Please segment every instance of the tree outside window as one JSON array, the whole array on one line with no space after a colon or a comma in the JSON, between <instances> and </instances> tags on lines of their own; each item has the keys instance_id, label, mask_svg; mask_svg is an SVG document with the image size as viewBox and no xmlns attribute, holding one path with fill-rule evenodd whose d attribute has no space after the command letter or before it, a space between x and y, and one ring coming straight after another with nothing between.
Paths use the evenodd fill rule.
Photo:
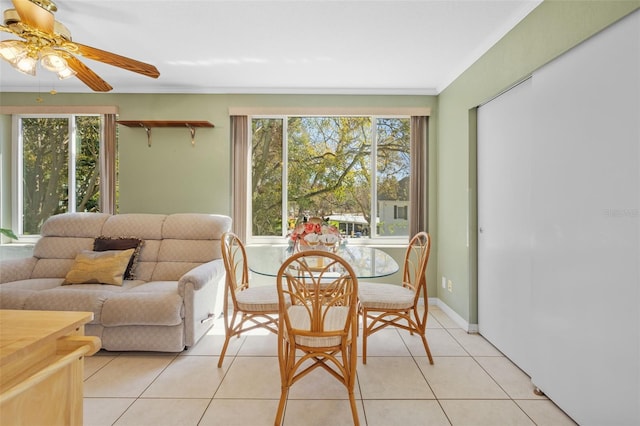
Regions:
<instances>
[{"instance_id":1,"label":"tree outside window","mask_svg":"<svg viewBox=\"0 0 640 426\"><path fill-rule=\"evenodd\" d=\"M398 217L394 215L393 205L409 206L410 158L410 118L348 117L341 116L315 117L296 117L252 118L252 236L283 236L299 221L312 216L319 216L338 226L343 235L351 237L395 237L408 235L408 217Z\"/></svg>"},{"instance_id":2,"label":"tree outside window","mask_svg":"<svg viewBox=\"0 0 640 426\"><path fill-rule=\"evenodd\" d=\"M58 213L81 211L94 212L99 211L99 190L100 182L99 159L101 136L101 117L97 115L71 116L24 116L20 118L20 133L19 144L22 155L20 168L21 196L19 202L21 206L22 228L18 231L23 235L38 235L43 222L49 217Z\"/></svg>"}]
</instances>

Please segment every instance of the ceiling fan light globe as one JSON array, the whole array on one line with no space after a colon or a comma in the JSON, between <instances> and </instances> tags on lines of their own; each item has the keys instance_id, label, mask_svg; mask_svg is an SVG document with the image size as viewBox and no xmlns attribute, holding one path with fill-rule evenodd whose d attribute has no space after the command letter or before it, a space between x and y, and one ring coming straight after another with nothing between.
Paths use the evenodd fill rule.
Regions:
<instances>
[{"instance_id":1,"label":"ceiling fan light globe","mask_svg":"<svg viewBox=\"0 0 640 426\"><path fill-rule=\"evenodd\" d=\"M48 70L54 72L58 72L68 67L67 61L62 57L53 49L49 49L45 50L40 53L41 65Z\"/></svg>"},{"instance_id":2,"label":"ceiling fan light globe","mask_svg":"<svg viewBox=\"0 0 640 426\"><path fill-rule=\"evenodd\" d=\"M26 55L27 50L23 43L17 40L9 40L0 42L0 56L11 64L15 64L20 58Z\"/></svg>"},{"instance_id":3,"label":"ceiling fan light globe","mask_svg":"<svg viewBox=\"0 0 640 426\"><path fill-rule=\"evenodd\" d=\"M20 72L28 75L35 76L36 74L36 70L37 60L31 56L25 55L17 60L14 65L14 68Z\"/></svg>"},{"instance_id":4,"label":"ceiling fan light globe","mask_svg":"<svg viewBox=\"0 0 640 426\"><path fill-rule=\"evenodd\" d=\"M57 72L58 78L61 80L63 80L74 76L78 73L72 69L68 67L65 68Z\"/></svg>"}]
</instances>

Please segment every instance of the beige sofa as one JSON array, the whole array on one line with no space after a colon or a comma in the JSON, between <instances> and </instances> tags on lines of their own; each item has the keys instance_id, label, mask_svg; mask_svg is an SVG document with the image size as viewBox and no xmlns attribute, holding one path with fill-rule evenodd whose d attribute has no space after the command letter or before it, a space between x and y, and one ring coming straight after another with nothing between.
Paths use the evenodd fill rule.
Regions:
<instances>
[{"instance_id":1,"label":"beige sofa","mask_svg":"<svg viewBox=\"0 0 640 426\"><path fill-rule=\"evenodd\" d=\"M225 273L221 258L220 241L222 234L230 229L231 220L228 216L201 214L127 214L113 215L98 213L67 213L51 217L43 224L40 238L34 248L33 257L5 260L0 263L0 309L58 310L89 311L94 313L94 320L86 326L85 334L101 337L103 349L114 351L158 351L177 352L195 344L212 325L216 312L218 289L223 289ZM69 270L78 265L75 260L77 254L84 250L93 251L95 238L101 236L117 238L133 237L143 240L134 270L135 279L125 279L121 285L89 284L62 285Z\"/></svg>"}]
</instances>

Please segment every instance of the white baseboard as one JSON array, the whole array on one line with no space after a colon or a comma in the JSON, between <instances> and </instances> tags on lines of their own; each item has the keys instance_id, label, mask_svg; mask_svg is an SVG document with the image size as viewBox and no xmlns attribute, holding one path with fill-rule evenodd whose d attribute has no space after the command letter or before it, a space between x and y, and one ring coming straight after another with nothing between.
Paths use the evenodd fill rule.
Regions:
<instances>
[{"instance_id":1,"label":"white baseboard","mask_svg":"<svg viewBox=\"0 0 640 426\"><path fill-rule=\"evenodd\" d=\"M470 324L463 318L458 314L444 302L438 298L429 297L429 305L433 305L438 307L444 312L457 324L464 330L470 333L478 333L478 324Z\"/></svg>"}]
</instances>

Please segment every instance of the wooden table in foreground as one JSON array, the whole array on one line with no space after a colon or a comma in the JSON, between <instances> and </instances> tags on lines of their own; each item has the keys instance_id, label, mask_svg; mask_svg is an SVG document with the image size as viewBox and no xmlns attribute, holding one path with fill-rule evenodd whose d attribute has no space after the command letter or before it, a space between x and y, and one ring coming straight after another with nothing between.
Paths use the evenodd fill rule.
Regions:
<instances>
[{"instance_id":1,"label":"wooden table in foreground","mask_svg":"<svg viewBox=\"0 0 640 426\"><path fill-rule=\"evenodd\" d=\"M83 421L83 357L92 355L99 350L101 343L98 337L84 336L84 325L93 319L92 312L65 312L0 310L0 424L49 425L81 425Z\"/></svg>"}]
</instances>

